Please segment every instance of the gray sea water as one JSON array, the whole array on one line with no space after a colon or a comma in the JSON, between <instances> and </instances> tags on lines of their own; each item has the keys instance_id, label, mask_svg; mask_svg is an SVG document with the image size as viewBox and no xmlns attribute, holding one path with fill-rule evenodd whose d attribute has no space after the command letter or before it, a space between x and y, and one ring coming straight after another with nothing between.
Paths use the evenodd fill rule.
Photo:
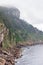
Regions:
<instances>
[{"instance_id":1,"label":"gray sea water","mask_svg":"<svg viewBox=\"0 0 43 65\"><path fill-rule=\"evenodd\" d=\"M22 48L24 49L22 53L23 56L21 58L17 59L17 63L14 65L43 65L43 45L37 45L33 46L27 47Z\"/></svg>"}]
</instances>

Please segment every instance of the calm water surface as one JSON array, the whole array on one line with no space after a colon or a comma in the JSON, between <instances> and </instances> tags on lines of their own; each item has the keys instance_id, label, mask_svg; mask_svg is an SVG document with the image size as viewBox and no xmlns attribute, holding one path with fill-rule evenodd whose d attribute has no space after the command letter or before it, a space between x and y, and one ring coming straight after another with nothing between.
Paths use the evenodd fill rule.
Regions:
<instances>
[{"instance_id":1,"label":"calm water surface","mask_svg":"<svg viewBox=\"0 0 43 65\"><path fill-rule=\"evenodd\" d=\"M21 58L17 59L17 63L14 65L43 65L43 45L35 45L37 46L32 46L24 48L22 49L24 49L22 53L23 55Z\"/></svg>"}]
</instances>

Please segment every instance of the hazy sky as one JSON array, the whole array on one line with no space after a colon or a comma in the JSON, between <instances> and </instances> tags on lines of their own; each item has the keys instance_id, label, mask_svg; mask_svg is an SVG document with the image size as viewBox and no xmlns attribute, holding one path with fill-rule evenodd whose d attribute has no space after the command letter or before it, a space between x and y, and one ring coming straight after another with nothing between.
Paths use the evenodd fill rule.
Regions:
<instances>
[{"instance_id":1,"label":"hazy sky","mask_svg":"<svg viewBox=\"0 0 43 65\"><path fill-rule=\"evenodd\" d=\"M5 6L12 6L16 7L20 10L21 14L21 18L24 19L29 23L41 30L43 30L43 0L0 0L0 5Z\"/></svg>"}]
</instances>

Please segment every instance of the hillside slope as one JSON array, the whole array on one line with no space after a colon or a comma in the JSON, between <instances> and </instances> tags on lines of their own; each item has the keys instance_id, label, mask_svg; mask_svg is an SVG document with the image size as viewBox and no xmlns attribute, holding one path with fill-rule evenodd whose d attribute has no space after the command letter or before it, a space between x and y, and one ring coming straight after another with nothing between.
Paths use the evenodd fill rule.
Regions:
<instances>
[{"instance_id":1,"label":"hillside slope","mask_svg":"<svg viewBox=\"0 0 43 65\"><path fill-rule=\"evenodd\" d=\"M9 39L11 42L9 43L12 43L13 40L13 43L16 43L23 42L21 43L26 42L28 41L29 43L30 41L34 42L38 41L36 42L40 41L39 42L43 41L43 32L39 30L36 28L35 28L31 25L27 23L25 23L27 22L21 19L20 18L20 11L18 9L14 8L0 7L0 25L1 23L5 25L5 26L9 31L8 35L6 36L9 37L5 39ZM1 30L1 26L0 28ZM7 42L7 41L6 40L6 42Z\"/></svg>"}]
</instances>

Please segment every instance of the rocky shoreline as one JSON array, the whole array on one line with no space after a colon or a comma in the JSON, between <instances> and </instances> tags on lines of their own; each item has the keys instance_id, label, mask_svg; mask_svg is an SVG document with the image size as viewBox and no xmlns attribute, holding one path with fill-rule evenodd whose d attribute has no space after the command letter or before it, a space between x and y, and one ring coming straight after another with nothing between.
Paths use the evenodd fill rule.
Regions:
<instances>
[{"instance_id":1,"label":"rocky shoreline","mask_svg":"<svg viewBox=\"0 0 43 65\"><path fill-rule=\"evenodd\" d=\"M6 49L3 49L3 47L0 47L0 65L16 65L14 64L18 62L14 60L17 59L21 57L22 56L21 52L22 52L21 48L23 47L36 45L39 44L37 45L42 44L43 44L43 43L36 43L32 44L31 42L31 44L27 43L28 44L20 44L17 46L13 46Z\"/></svg>"},{"instance_id":2,"label":"rocky shoreline","mask_svg":"<svg viewBox=\"0 0 43 65\"><path fill-rule=\"evenodd\" d=\"M21 54L20 48L13 47L15 48L10 48L6 50L2 50L4 49L0 48L0 65L15 65L15 61L16 63L15 59L19 58L21 56L20 52Z\"/></svg>"}]
</instances>

